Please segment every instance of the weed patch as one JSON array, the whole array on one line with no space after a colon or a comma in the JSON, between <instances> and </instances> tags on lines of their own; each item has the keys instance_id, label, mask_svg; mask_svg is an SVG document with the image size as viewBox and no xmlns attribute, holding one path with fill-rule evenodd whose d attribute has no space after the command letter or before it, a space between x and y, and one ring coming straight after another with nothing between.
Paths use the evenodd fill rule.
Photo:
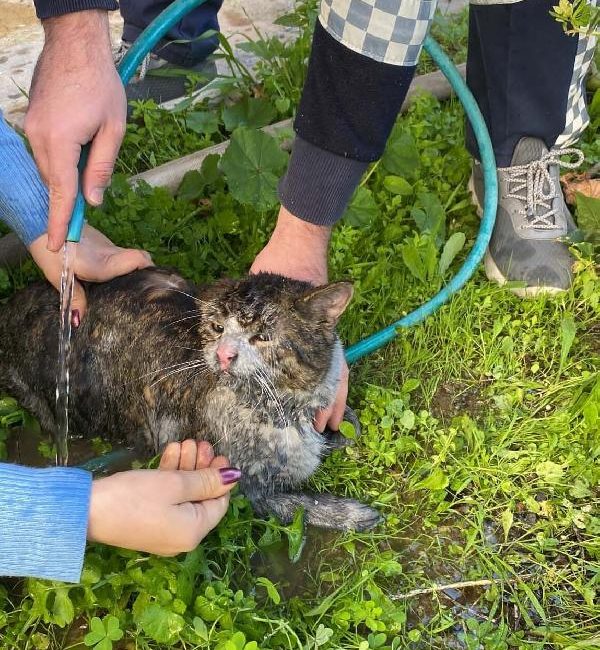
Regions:
<instances>
[{"instance_id":1,"label":"weed patch","mask_svg":"<svg viewBox=\"0 0 600 650\"><path fill-rule=\"evenodd\" d=\"M600 571L600 363L598 353L600 290L594 244L584 241L574 245L579 257L573 289L560 297L521 301L505 289L490 285L480 271L457 296L423 324L402 332L392 344L358 363L352 371L350 403L358 410L364 433L354 446L331 455L311 481L315 488L355 497L378 507L386 521L371 534L335 534L303 529L300 516L291 526L255 519L244 497L235 495L224 521L195 551L168 560L92 544L87 552L81 584L73 586L34 580L0 582L0 637L6 650L61 648L209 648L217 650L483 648L487 650L600 647L600 617L597 594ZM267 239L275 219L274 180L286 164L273 138L255 131L262 121L290 115L303 77L314 2L283 20L300 29L299 40L282 45L269 40L247 45L263 59L253 74L257 87L244 77L235 87L240 104L186 106L168 117L151 105L139 105L119 163L128 174L232 135L236 147L223 157L208 157L201 170L186 177L176 196L143 184L134 190L118 175L101 209L92 210L89 219L117 243L145 247L157 263L174 266L193 281L243 275ZM330 276L354 281L356 296L339 329L349 344L406 313L434 294L455 271L475 238L478 220L466 187L471 162L463 146L463 115L460 105L423 96L397 123L382 160L369 169L331 243ZM27 414L10 398L0 399L0 457L14 427L28 427ZM28 263L13 273L0 275L0 296L8 295L36 275ZM456 23L439 22L435 29L445 29L457 57L463 51L466 19L462 14ZM591 160L598 160L598 123L594 123L581 144Z\"/></svg>"}]
</instances>

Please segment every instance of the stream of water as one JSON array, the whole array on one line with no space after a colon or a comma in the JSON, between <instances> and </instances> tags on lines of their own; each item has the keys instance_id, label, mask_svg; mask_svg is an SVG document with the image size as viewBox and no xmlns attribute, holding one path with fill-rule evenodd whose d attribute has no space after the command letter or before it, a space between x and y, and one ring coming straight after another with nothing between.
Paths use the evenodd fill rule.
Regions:
<instances>
[{"instance_id":1,"label":"stream of water","mask_svg":"<svg viewBox=\"0 0 600 650\"><path fill-rule=\"evenodd\" d=\"M68 412L69 404L69 364L71 348L71 307L74 283L74 267L77 244L73 242L65 242L63 253L63 265L60 289L60 315L58 361L58 369L56 387L56 409L57 429L55 434L56 454L56 465L66 466L68 462L68 452L69 416Z\"/></svg>"}]
</instances>

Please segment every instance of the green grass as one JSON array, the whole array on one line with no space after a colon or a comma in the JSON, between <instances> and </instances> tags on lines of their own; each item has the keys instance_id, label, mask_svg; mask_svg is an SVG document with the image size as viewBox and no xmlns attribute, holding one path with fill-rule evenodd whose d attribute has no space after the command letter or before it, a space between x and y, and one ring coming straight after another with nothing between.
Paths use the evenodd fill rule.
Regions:
<instances>
[{"instance_id":1,"label":"green grass","mask_svg":"<svg viewBox=\"0 0 600 650\"><path fill-rule=\"evenodd\" d=\"M371 534L337 534L303 530L299 519L290 527L255 519L244 497L236 496L225 519L196 551L170 560L93 545L88 550L81 585L73 586L34 580L0 582L0 647L8 649L81 648L94 619L90 648L207 648L219 650L357 648L579 649L600 647L600 609L597 602L600 571L600 361L599 348L600 281L597 275L597 248L583 242L574 249L580 257L573 289L560 297L523 301L486 281L481 270L456 297L423 324L400 333L394 343L358 363L352 370L350 402L359 412L364 432L356 445L329 458L311 482L315 488L354 496L377 505L386 522ZM349 344L408 312L439 289L464 258L475 237L478 221L468 196L469 157L463 147L463 120L460 105L423 98L400 120L381 163L373 166L334 236L330 259L331 278L352 278L357 294L339 330ZM240 181L256 171L212 160L174 196L144 186L134 193L121 178L116 180L103 208L93 212L90 219L118 243L147 247L158 263L176 266L191 280L243 274L269 234L277 210L274 191L246 195ZM240 130L235 137L246 154L265 152L261 174L281 169L269 141ZM12 401L0 401L0 455L6 438L28 417ZM6 296L36 275L27 264L10 276L0 276L0 296ZM461 232L466 240L446 274L439 264L447 240ZM598 117L581 144L590 160L598 161ZM122 165L133 165L131 149L125 148Z\"/></svg>"}]
</instances>

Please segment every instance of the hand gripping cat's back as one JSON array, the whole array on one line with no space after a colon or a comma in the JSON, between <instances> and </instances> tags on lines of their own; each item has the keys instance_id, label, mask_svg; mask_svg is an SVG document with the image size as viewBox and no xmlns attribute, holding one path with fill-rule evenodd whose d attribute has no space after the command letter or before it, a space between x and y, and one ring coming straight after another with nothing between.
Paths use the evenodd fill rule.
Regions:
<instances>
[{"instance_id":1,"label":"hand gripping cat's back","mask_svg":"<svg viewBox=\"0 0 600 650\"><path fill-rule=\"evenodd\" d=\"M339 434L324 436L315 431L312 423L315 411L332 401L341 373L343 352L334 327L352 296L352 286L345 281L317 288L276 275L260 274L237 281L225 280L196 289L172 271L157 268L138 271L104 284L88 285L88 312L72 338L70 428L78 434L126 439L128 443L157 453L169 441L192 437L208 440L244 473L240 486L260 514L272 513L289 522L299 506L304 507L309 524L338 529L368 529L380 521L377 511L356 501L326 494L310 495L295 491L318 467L323 457L343 441ZM51 287L37 283L16 294L2 310L0 321L0 389L14 396L38 417L44 430L55 431L54 407L58 313L56 294Z\"/></svg>"}]
</instances>

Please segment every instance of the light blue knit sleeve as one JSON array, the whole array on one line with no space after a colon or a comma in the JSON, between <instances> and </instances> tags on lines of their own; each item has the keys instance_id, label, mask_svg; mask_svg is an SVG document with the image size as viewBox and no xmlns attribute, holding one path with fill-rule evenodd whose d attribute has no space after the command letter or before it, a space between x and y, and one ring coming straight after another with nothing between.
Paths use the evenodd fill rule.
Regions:
<instances>
[{"instance_id":1,"label":"light blue knit sleeve","mask_svg":"<svg viewBox=\"0 0 600 650\"><path fill-rule=\"evenodd\" d=\"M34 161L21 139L7 123L0 112L0 220L10 227L27 246L47 230L48 208L48 191L42 181Z\"/></svg>"},{"instance_id":2,"label":"light blue knit sleeve","mask_svg":"<svg viewBox=\"0 0 600 650\"><path fill-rule=\"evenodd\" d=\"M68 582L79 582L82 568L85 549L92 479L90 472L75 468L58 468L36 469L0 463L0 575L43 578Z\"/></svg>"}]
</instances>

